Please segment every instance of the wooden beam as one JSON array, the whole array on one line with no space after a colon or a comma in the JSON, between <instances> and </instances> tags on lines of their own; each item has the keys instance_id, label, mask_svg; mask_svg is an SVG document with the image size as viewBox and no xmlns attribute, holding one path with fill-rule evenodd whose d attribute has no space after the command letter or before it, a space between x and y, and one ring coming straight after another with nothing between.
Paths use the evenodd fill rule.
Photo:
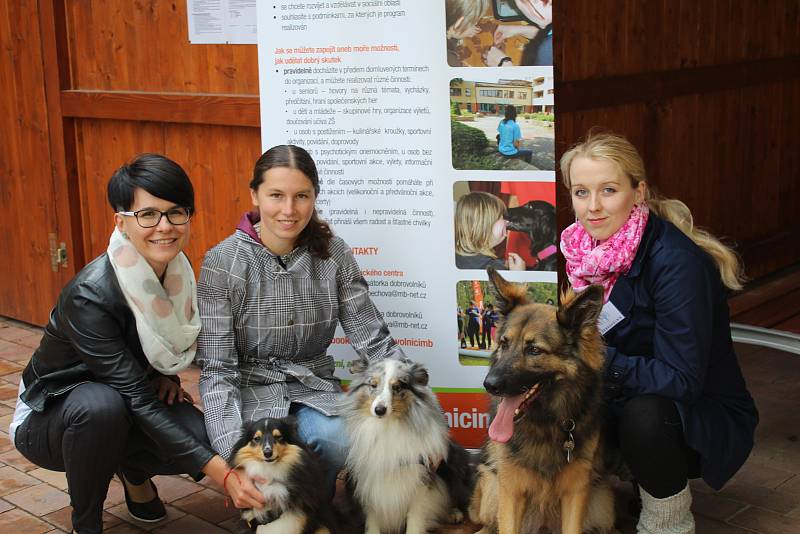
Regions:
<instances>
[{"instance_id":1,"label":"wooden beam","mask_svg":"<svg viewBox=\"0 0 800 534\"><path fill-rule=\"evenodd\" d=\"M70 73L68 68L66 22L63 3L55 0L40 0L39 5L39 23L41 35L43 77L47 112L51 170L54 197L50 200L53 206L52 212L55 216L53 220L48 222L51 228L56 231L58 241L66 243L68 252L67 268L61 267L58 274L60 286L67 283L85 262L81 231L81 219L80 200L78 188L73 185L78 183L75 164L74 139L75 132L72 124L65 124L62 113L60 96L61 88L70 85Z\"/></svg>"},{"instance_id":2,"label":"wooden beam","mask_svg":"<svg viewBox=\"0 0 800 534\"><path fill-rule=\"evenodd\" d=\"M260 107L258 95L230 95L208 94L75 90L61 91L61 106L64 117L125 120L255 127L260 127Z\"/></svg>"},{"instance_id":3,"label":"wooden beam","mask_svg":"<svg viewBox=\"0 0 800 534\"><path fill-rule=\"evenodd\" d=\"M800 78L800 55L723 65L667 71L644 72L630 75L606 78L555 82L557 114L636 103L658 101L680 96L700 94L786 81Z\"/></svg>"}]
</instances>

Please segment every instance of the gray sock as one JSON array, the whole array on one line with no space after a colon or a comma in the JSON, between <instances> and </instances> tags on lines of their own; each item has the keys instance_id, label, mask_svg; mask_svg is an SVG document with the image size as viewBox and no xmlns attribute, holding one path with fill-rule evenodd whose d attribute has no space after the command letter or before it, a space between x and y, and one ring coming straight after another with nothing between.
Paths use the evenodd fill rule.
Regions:
<instances>
[{"instance_id":1,"label":"gray sock","mask_svg":"<svg viewBox=\"0 0 800 534\"><path fill-rule=\"evenodd\" d=\"M690 508L692 499L688 482L686 487L676 494L665 498L658 498L654 497L641 488L642 509L637 527L637 534L695 534L695 522Z\"/></svg>"}]
</instances>

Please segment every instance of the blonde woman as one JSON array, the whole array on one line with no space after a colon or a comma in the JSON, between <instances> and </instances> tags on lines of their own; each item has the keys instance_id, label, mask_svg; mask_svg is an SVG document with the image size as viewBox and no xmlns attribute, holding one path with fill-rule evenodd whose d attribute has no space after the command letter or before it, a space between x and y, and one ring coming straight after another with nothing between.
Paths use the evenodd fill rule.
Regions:
<instances>
[{"instance_id":1,"label":"blonde woman","mask_svg":"<svg viewBox=\"0 0 800 534\"><path fill-rule=\"evenodd\" d=\"M460 269L485 269L490 266L497 269L521 271L527 269L524 261L517 253L509 252L507 264L498 258L493 249L507 239L506 205L497 197L487 192L472 192L458 199L455 210L455 236L456 266Z\"/></svg>"},{"instance_id":2,"label":"blonde woman","mask_svg":"<svg viewBox=\"0 0 800 534\"><path fill-rule=\"evenodd\" d=\"M562 180L569 190L577 221L562 232L560 248L565 257L567 276L576 291L595 283L604 286L606 303L600 326L606 345L606 397L609 407L609 445L619 448L641 491L642 508L637 529L640 533L694 533L688 478L702 477L712 488L719 489L739 470L751 451L758 414L741 373L731 339L727 292L741 287L742 272L737 256L711 234L694 227L689 209L680 200L659 198L648 186L642 159L628 139L609 133L589 134L586 140L574 146L561 157Z\"/></svg>"}]
</instances>

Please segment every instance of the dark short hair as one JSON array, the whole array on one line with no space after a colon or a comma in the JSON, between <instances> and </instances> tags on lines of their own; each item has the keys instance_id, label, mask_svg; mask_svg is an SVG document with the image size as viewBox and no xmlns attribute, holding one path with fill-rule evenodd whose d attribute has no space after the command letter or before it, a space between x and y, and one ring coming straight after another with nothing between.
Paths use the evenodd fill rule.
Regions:
<instances>
[{"instance_id":1,"label":"dark short hair","mask_svg":"<svg viewBox=\"0 0 800 534\"><path fill-rule=\"evenodd\" d=\"M311 182L317 197L320 192L319 178L316 165L310 154L304 149L295 145L277 145L264 152L255 163L252 180L249 185L252 191L256 191L263 182L265 173L271 169L280 167L295 169L303 173ZM297 245L306 245L312 254L323 259L330 257L329 244L333 234L328 224L319 217L315 208L308 224L303 230L298 238Z\"/></svg>"},{"instance_id":2,"label":"dark short hair","mask_svg":"<svg viewBox=\"0 0 800 534\"><path fill-rule=\"evenodd\" d=\"M194 213L195 207L194 189L186 173L180 165L163 155L151 153L146 153L137 156L116 170L109 180L107 189L109 205L116 211L128 211L133 204L134 194L135 189L141 188L154 196L174 203L180 206L190 208Z\"/></svg>"}]
</instances>

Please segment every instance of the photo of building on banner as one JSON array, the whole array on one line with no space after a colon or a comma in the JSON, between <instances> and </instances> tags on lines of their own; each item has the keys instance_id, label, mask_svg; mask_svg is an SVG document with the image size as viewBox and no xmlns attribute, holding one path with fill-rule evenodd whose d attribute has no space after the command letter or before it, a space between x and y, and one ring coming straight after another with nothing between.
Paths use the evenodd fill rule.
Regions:
<instances>
[{"instance_id":1,"label":"photo of building on banner","mask_svg":"<svg viewBox=\"0 0 800 534\"><path fill-rule=\"evenodd\" d=\"M258 4L262 147L293 143L307 149L318 165L321 190L316 203L317 212L351 248L374 303L406 356L425 365L455 438L468 447L478 447L485 438L488 425L488 398L482 386L493 346L491 324L481 322L471 346L462 317L479 287L484 299L478 309L491 322L486 267L493 263L509 281L528 284L537 302L555 301L556 272L553 67L524 63L532 45L544 52L552 35L548 23L539 26L512 10L514 1L396 0L370 3L278 1ZM348 363L358 357L341 327L329 351L336 361L337 377L349 381ZM454 33L451 18L458 4L480 12L458 14L457 30L476 16L478 32L470 36ZM477 65L477 58L495 48L512 58L501 65ZM480 206L467 205L474 196L494 205L488 219ZM460 306L458 329L451 318ZM471 234L469 247L457 236ZM454 50L461 61L458 66L451 61Z\"/></svg>"}]
</instances>

